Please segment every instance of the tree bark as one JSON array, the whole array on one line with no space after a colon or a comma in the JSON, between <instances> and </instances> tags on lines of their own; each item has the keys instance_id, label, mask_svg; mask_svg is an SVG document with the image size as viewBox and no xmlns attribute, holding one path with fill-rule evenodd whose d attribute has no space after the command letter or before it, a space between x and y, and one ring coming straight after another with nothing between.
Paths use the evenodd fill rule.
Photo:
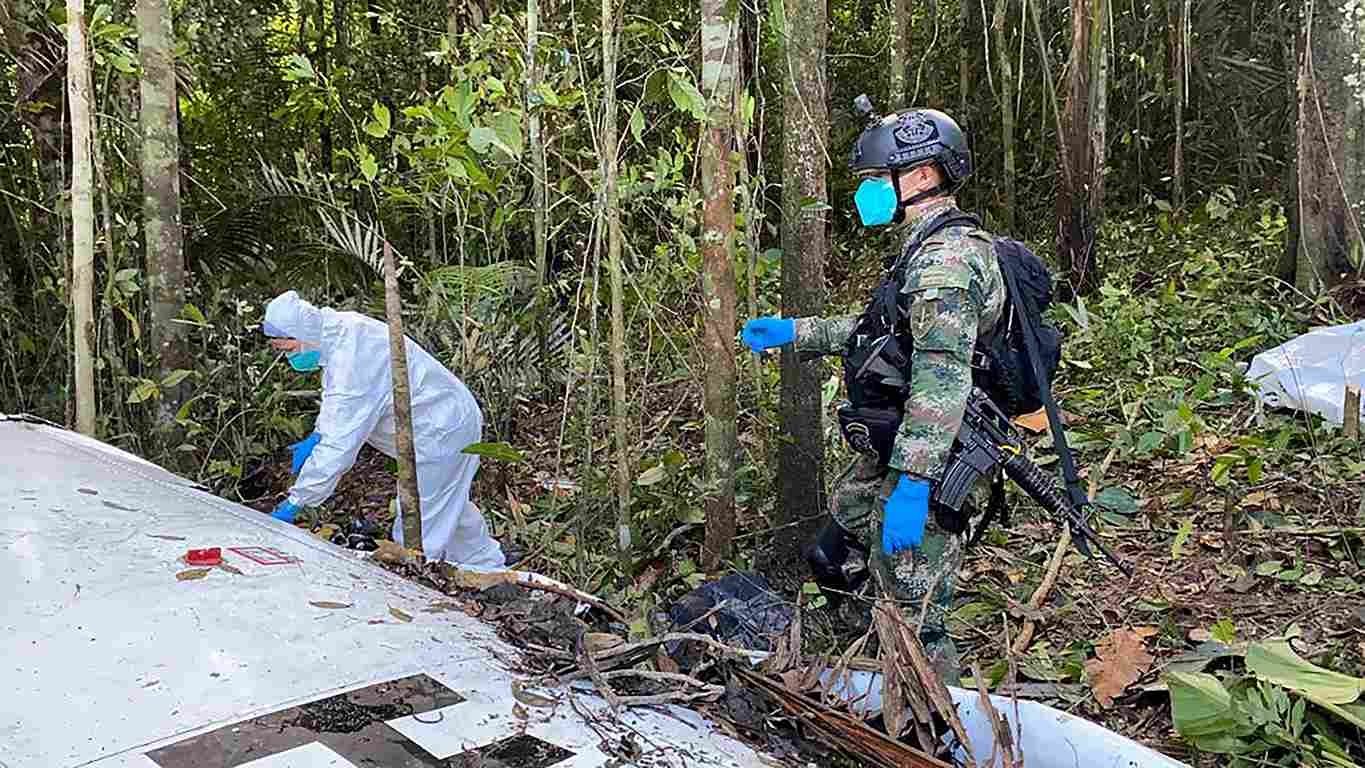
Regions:
<instances>
[{"instance_id":1,"label":"tree bark","mask_svg":"<svg viewBox=\"0 0 1365 768\"><path fill-rule=\"evenodd\" d=\"M824 0L794 0L787 3L785 49L788 77L784 78L784 125L782 315L793 318L821 313L825 303L824 266L827 249L828 210L826 180L828 129L826 74L827 9ZM800 549L813 532L825 507L824 450L822 421L821 366L815 362L801 362L790 346L783 348L779 419L783 438L779 451L779 522L784 524L777 537L775 557L791 562L798 562Z\"/></svg>"},{"instance_id":2,"label":"tree bark","mask_svg":"<svg viewBox=\"0 0 1365 768\"><path fill-rule=\"evenodd\" d=\"M1184 186L1184 113L1188 98L1187 74L1188 70L1188 0L1168 0L1170 68L1173 86L1172 101L1172 118L1174 125L1174 134L1172 148L1172 207L1178 211L1183 210L1185 197Z\"/></svg>"},{"instance_id":3,"label":"tree bark","mask_svg":"<svg viewBox=\"0 0 1365 768\"><path fill-rule=\"evenodd\" d=\"M314 24L317 37L315 49L316 62L318 70L324 80L330 79L331 71L331 64L327 42L328 32L325 15L326 7L324 0L315 0L315 15ZM324 172L331 173L333 166L333 130L329 115L323 113L319 130L321 166Z\"/></svg>"},{"instance_id":4,"label":"tree bark","mask_svg":"<svg viewBox=\"0 0 1365 768\"><path fill-rule=\"evenodd\" d=\"M547 289L547 230L548 208L546 153L541 134L540 96L537 92L541 83L541 68L538 55L540 8L539 0L527 0L526 23L526 85L525 108L527 116L527 145L530 151L532 164L532 192L535 266L536 270L536 329L541 371L547 371L550 364L548 346L549 313Z\"/></svg>"},{"instance_id":5,"label":"tree bark","mask_svg":"<svg viewBox=\"0 0 1365 768\"><path fill-rule=\"evenodd\" d=\"M1297 204L1299 225L1294 284L1307 295L1317 296L1363 271L1351 263L1365 264L1365 243L1362 239L1361 208L1365 200L1365 82L1361 80L1365 67L1352 56L1359 56L1365 36L1365 21L1348 16L1338 4L1324 0L1306 0L1299 49L1297 140Z\"/></svg>"},{"instance_id":6,"label":"tree bark","mask_svg":"<svg viewBox=\"0 0 1365 768\"><path fill-rule=\"evenodd\" d=\"M891 35L889 45L890 86L888 95L889 101L888 110L895 110L907 107L907 73L910 56L910 40L912 17L912 9L909 0L890 0L891 16Z\"/></svg>"},{"instance_id":7,"label":"tree bark","mask_svg":"<svg viewBox=\"0 0 1365 768\"><path fill-rule=\"evenodd\" d=\"M1008 0L996 0L991 26L997 55L1000 85L999 92L999 107L1003 155L1003 173L1001 179L1002 198L1001 203L1001 222L1006 233L1013 231L1015 226L1016 194L1016 164L1014 131L1015 127L1014 112L1014 89L1012 67L1005 28L1007 20Z\"/></svg>"},{"instance_id":8,"label":"tree bark","mask_svg":"<svg viewBox=\"0 0 1365 768\"><path fill-rule=\"evenodd\" d=\"M630 516L630 502L632 473L627 441L628 416L627 411L623 301L624 296L620 210L618 196L618 147L616 79L617 66L616 33L617 11L614 0L602 0L601 15L602 50L604 77L602 150L607 230L607 251L611 300L612 418L616 457L616 469L618 512L617 529L618 547L623 564L628 564L633 543Z\"/></svg>"},{"instance_id":9,"label":"tree bark","mask_svg":"<svg viewBox=\"0 0 1365 768\"><path fill-rule=\"evenodd\" d=\"M83 0L67 0L67 84L72 133L71 219L72 223L72 272L71 295L73 306L74 340L74 380L76 400L76 427L81 433L92 436L96 434L96 395L94 381L94 357L95 335L93 292L94 274L94 226L91 109L89 87L89 65Z\"/></svg>"},{"instance_id":10,"label":"tree bark","mask_svg":"<svg viewBox=\"0 0 1365 768\"><path fill-rule=\"evenodd\" d=\"M141 169L143 196L143 221L150 320L147 333L159 366L158 378L163 379L174 370L187 368L190 364L186 335L177 321L185 302L185 269L180 208L179 144L176 103L177 95L173 55L174 43L170 10L166 0L137 0L137 18L139 38L140 81ZM183 399L184 385L163 390L157 421L164 428L171 428Z\"/></svg>"},{"instance_id":11,"label":"tree bark","mask_svg":"<svg viewBox=\"0 0 1365 768\"><path fill-rule=\"evenodd\" d=\"M1102 193L1102 158L1095 153L1095 131L1103 125L1097 111L1105 107L1096 90L1104 85L1095 53L1103 54L1104 0L1071 0L1072 17L1072 41L1067 99L1058 153L1066 158L1057 199L1057 255L1059 262L1069 267L1069 291L1079 294L1087 292L1097 284L1094 262L1097 209L1096 203Z\"/></svg>"},{"instance_id":12,"label":"tree bark","mask_svg":"<svg viewBox=\"0 0 1365 768\"><path fill-rule=\"evenodd\" d=\"M399 496L402 518L403 543L406 548L423 551L420 495L418 483L411 405L411 395L402 318L402 307L397 276L397 268L391 245L386 237L383 244L384 275L386 310L390 340L391 370L397 453Z\"/></svg>"},{"instance_id":13,"label":"tree bark","mask_svg":"<svg viewBox=\"0 0 1365 768\"><path fill-rule=\"evenodd\" d=\"M700 154L702 198L702 343L706 372L704 400L706 452L705 539L702 555L703 570L715 573L730 555L735 532L736 374L734 343L736 312L734 205L733 200L735 171L733 156L738 30L735 7L724 0L701 0L701 87L708 100L707 118L701 129Z\"/></svg>"}]
</instances>

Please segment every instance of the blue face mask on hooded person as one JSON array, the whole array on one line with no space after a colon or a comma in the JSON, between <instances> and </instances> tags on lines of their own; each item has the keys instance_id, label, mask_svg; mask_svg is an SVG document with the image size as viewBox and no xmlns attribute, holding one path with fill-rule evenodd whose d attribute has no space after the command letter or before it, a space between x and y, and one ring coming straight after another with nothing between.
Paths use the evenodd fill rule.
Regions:
<instances>
[{"instance_id":1,"label":"blue face mask on hooded person","mask_svg":"<svg viewBox=\"0 0 1365 768\"><path fill-rule=\"evenodd\" d=\"M306 373L318 370L320 367L320 350L314 349L288 353L287 352L286 357L291 367L296 371L302 373Z\"/></svg>"},{"instance_id":2,"label":"blue face mask on hooded person","mask_svg":"<svg viewBox=\"0 0 1365 768\"><path fill-rule=\"evenodd\" d=\"M854 202L861 221L866 227L881 226L891 223L894 219L898 208L899 200L894 186L889 179L880 176L864 179L855 193Z\"/></svg>"}]
</instances>

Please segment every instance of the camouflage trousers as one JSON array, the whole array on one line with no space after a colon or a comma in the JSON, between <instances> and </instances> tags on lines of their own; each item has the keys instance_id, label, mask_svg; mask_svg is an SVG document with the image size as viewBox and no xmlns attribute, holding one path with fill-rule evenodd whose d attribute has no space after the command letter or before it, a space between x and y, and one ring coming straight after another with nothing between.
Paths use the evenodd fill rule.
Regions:
<instances>
[{"instance_id":1,"label":"camouflage trousers","mask_svg":"<svg viewBox=\"0 0 1365 768\"><path fill-rule=\"evenodd\" d=\"M931 661L945 683L954 684L959 676L957 652L946 626L966 541L965 535L952 533L942 527L934 514L929 515L920 547L888 557L882 552L881 539L885 498L883 487L888 470L874 458L860 457L838 478L830 496L830 514L842 528L864 542L869 554L869 567L874 583L886 584L911 626L918 626L922 615L921 641Z\"/></svg>"}]
</instances>

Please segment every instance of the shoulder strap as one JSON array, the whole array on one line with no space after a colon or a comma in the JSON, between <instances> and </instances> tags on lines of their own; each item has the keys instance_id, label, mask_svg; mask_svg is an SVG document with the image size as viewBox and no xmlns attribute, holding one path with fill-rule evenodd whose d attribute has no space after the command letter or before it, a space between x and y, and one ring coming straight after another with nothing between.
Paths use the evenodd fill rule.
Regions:
<instances>
[{"instance_id":1,"label":"shoulder strap","mask_svg":"<svg viewBox=\"0 0 1365 768\"><path fill-rule=\"evenodd\" d=\"M1032 307L1029 297L1021 292L1018 285L1017 268L1012 259L1001 259L997 253L997 259L1006 282L1010 300L1025 303L1021 311L1014 313L1019 319L1027 353L1047 416L1054 444L1061 466L1069 498L1078 513L1082 515L1090 502L1081 487L1073 456L1066 441L1060 414L1052 394L1050 384L1044 376L1033 319L1036 308ZM1073 530L1073 539L1078 547L1087 557L1091 554L1084 536L1078 535Z\"/></svg>"},{"instance_id":2,"label":"shoulder strap","mask_svg":"<svg viewBox=\"0 0 1365 768\"><path fill-rule=\"evenodd\" d=\"M952 227L965 227L980 228L980 220L974 215L962 211L956 208L950 208L935 215L915 237L908 241L897 258L888 265L893 273L901 267L909 257L919 250L928 239L939 232Z\"/></svg>"}]
</instances>

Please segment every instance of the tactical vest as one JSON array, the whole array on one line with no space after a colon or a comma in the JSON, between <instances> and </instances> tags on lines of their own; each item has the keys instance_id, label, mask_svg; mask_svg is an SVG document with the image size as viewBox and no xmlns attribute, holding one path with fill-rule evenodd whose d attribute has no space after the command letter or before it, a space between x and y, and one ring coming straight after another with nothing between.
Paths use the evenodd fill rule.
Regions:
<instances>
[{"instance_id":1,"label":"tactical vest","mask_svg":"<svg viewBox=\"0 0 1365 768\"><path fill-rule=\"evenodd\" d=\"M980 228L979 219L954 208L936 214L904 247L874 291L846 343L843 359L844 380L850 402L838 410L841 431L856 451L876 454L883 465L888 462L909 389L912 340L909 325L910 298L901 292L909 262L930 237L953 227ZM1043 323L1042 314L1052 300L1052 276L1043 262L1024 245L1016 240L996 237L992 246L1006 284L1018 286L1019 296L1009 295L996 327L977 340L973 355L973 382L1010 416L1032 412L1042 405L1041 389L1022 339L1024 312L1036 331L1045 383L1049 387L1060 359L1061 337L1054 327Z\"/></svg>"}]
</instances>

